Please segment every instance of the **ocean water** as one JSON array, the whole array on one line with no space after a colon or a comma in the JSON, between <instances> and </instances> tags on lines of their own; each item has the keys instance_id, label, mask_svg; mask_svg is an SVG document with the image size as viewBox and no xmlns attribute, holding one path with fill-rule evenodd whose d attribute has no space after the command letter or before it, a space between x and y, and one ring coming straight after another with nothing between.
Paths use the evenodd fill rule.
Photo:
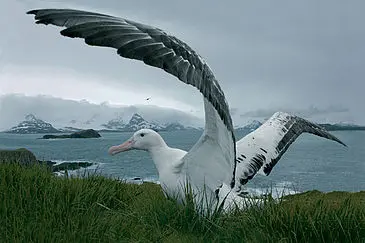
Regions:
<instances>
[{"instance_id":1,"label":"ocean water","mask_svg":"<svg viewBox=\"0 0 365 243\"><path fill-rule=\"evenodd\" d=\"M337 131L331 132L349 146L346 148L334 142L311 135L303 134L293 143L285 154L274 168L269 176L258 175L247 184L248 190L252 192L271 189L280 191L284 188L297 191L303 191L316 189L322 191L356 191L365 190L365 131ZM35 154L38 159L51 160L57 162L88 161L96 164L87 170L96 170L103 175L115 178L128 179L139 177L145 180L158 181L157 171L147 152L141 151L130 151L113 156L108 155L107 151L110 146L119 144L131 137L132 133L101 133L102 138L94 139L70 139L48 140L36 139L43 136L39 134L24 135L0 133L0 149L14 149L22 147L27 148ZM189 150L200 137L201 132L193 131L178 131L174 132L161 132L162 136L171 147ZM237 134L237 139L241 138L244 134Z\"/></svg>"}]
</instances>

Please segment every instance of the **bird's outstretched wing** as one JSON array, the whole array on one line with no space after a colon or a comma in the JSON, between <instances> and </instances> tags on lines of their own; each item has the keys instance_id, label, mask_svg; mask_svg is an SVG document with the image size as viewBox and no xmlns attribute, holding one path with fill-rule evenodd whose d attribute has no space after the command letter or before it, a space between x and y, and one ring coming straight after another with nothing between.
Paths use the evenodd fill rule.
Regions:
<instances>
[{"instance_id":1,"label":"bird's outstretched wing","mask_svg":"<svg viewBox=\"0 0 365 243\"><path fill-rule=\"evenodd\" d=\"M160 68L173 75L185 83L196 87L213 106L217 111L228 130L233 130L233 126L228 107L224 94L207 63L192 49L188 45L182 41L160 29L154 27L129 20L112 16L97 13L68 9L42 9L38 10L31 10L27 14L34 14L36 23L46 25L51 24L67 28L61 31L61 35L73 38L83 38L88 45L109 47L117 49L118 54L126 58L140 60L148 65Z\"/></svg>"},{"instance_id":2,"label":"bird's outstretched wing","mask_svg":"<svg viewBox=\"0 0 365 243\"><path fill-rule=\"evenodd\" d=\"M200 187L203 181L211 189L223 182L234 184L234 172L236 167L235 154L235 140L232 121L227 101L221 88L208 65L195 51L182 41L160 29L126 19L98 13L67 9L42 9L29 11L28 14L34 14L37 24L50 24L67 27L61 31L62 36L83 38L87 44L94 46L103 46L117 49L117 53L126 58L140 60L148 65L160 68L173 75L183 82L197 88L203 94L206 114L206 124L204 133L199 141L187 155L183 158L185 169L191 177L192 183Z\"/></svg>"},{"instance_id":3,"label":"bird's outstretched wing","mask_svg":"<svg viewBox=\"0 0 365 243\"><path fill-rule=\"evenodd\" d=\"M337 138L320 126L302 118L282 112L277 112L256 130L250 133L237 142L236 150L237 152L236 157L237 163L236 176L236 187L237 191L251 179L255 176L257 172L261 170L265 175L269 175L273 168L297 137L303 133L309 133L328 139L335 141L345 146L347 146Z\"/></svg>"}]
</instances>

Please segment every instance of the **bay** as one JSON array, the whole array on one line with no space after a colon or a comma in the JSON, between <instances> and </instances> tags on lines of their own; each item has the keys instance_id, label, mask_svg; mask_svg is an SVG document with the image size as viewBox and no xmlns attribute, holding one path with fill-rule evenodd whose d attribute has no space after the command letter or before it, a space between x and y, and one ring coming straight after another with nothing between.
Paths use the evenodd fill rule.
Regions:
<instances>
[{"instance_id":1,"label":"bay","mask_svg":"<svg viewBox=\"0 0 365 243\"><path fill-rule=\"evenodd\" d=\"M258 175L247 184L249 190L277 189L288 188L297 191L315 190L326 191L356 191L365 190L365 131L336 131L332 133L346 143L349 147L344 147L334 142L307 134L301 135L291 146L275 167L269 176ZM131 137L133 133L101 133L102 137L95 139L62 139L50 140L36 139L44 136L40 134L33 134L25 135L0 133L0 149L7 149L26 148L33 152L39 159L60 162L76 162L81 161L94 162L95 166L88 168L109 177L127 179L138 177L151 181L157 181L158 177L157 171L147 152L141 151L130 151L113 156L108 155L107 151L110 146L119 144ZM189 150L200 137L201 131L175 131L160 133L169 146ZM237 139L241 138L245 134L237 134Z\"/></svg>"}]
</instances>

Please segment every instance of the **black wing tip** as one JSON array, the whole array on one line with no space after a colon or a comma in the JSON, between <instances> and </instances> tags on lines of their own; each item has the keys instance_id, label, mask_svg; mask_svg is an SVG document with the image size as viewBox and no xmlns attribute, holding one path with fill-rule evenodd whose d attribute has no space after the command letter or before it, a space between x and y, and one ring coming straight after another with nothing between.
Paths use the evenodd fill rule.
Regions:
<instances>
[{"instance_id":1,"label":"black wing tip","mask_svg":"<svg viewBox=\"0 0 365 243\"><path fill-rule=\"evenodd\" d=\"M73 11L73 9L61 8L57 9L50 8L46 9L33 9L26 12L26 14L31 14L35 15L36 20L37 19L39 14L42 15L42 13L56 11Z\"/></svg>"},{"instance_id":2,"label":"black wing tip","mask_svg":"<svg viewBox=\"0 0 365 243\"><path fill-rule=\"evenodd\" d=\"M332 140L344 146L344 147L348 147L347 145L338 138L332 134L325 128L319 124L314 124L317 125L319 127L322 132L323 132L328 136L322 136L320 137L324 137L324 138Z\"/></svg>"},{"instance_id":3,"label":"black wing tip","mask_svg":"<svg viewBox=\"0 0 365 243\"><path fill-rule=\"evenodd\" d=\"M344 147L348 147L347 145L335 136L330 133L327 129L319 124L315 123L295 115L290 114L283 112L277 112L280 113L282 115L289 115L291 118L296 119L298 120L296 121L302 122L316 131L323 132L324 134L325 135L318 133L314 133L315 135L328 139L332 140L344 146Z\"/></svg>"},{"instance_id":4,"label":"black wing tip","mask_svg":"<svg viewBox=\"0 0 365 243\"><path fill-rule=\"evenodd\" d=\"M30 10L25 13L27 14L32 14L36 15L37 14L39 10Z\"/></svg>"},{"instance_id":5,"label":"black wing tip","mask_svg":"<svg viewBox=\"0 0 365 243\"><path fill-rule=\"evenodd\" d=\"M35 23L38 24L47 24L45 25L49 24L41 20L38 16L38 13L42 10L40 9L35 9L33 10L27 11L26 14L29 14L34 15L34 19L36 20Z\"/></svg>"},{"instance_id":6,"label":"black wing tip","mask_svg":"<svg viewBox=\"0 0 365 243\"><path fill-rule=\"evenodd\" d=\"M347 147L348 149L348 147L345 143L340 140L336 141L345 147Z\"/></svg>"},{"instance_id":7,"label":"black wing tip","mask_svg":"<svg viewBox=\"0 0 365 243\"><path fill-rule=\"evenodd\" d=\"M34 19L36 20L35 23L38 24L43 24L47 25L49 23L46 23L46 22L39 19L38 14L41 10L42 9L36 9L28 11L25 13L28 14L34 15Z\"/></svg>"}]
</instances>

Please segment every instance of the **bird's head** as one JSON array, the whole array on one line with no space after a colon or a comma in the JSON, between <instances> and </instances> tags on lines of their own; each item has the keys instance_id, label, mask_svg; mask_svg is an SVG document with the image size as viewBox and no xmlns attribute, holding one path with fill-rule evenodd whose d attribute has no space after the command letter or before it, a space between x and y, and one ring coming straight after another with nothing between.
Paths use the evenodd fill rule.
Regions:
<instances>
[{"instance_id":1,"label":"bird's head","mask_svg":"<svg viewBox=\"0 0 365 243\"><path fill-rule=\"evenodd\" d=\"M142 129L136 132L135 132L133 136L122 144L110 147L108 151L110 155L114 155L123 152L134 149L141 150L149 151L153 148L159 147L166 146L166 144L163 139L158 133L153 130L149 129Z\"/></svg>"}]
</instances>

